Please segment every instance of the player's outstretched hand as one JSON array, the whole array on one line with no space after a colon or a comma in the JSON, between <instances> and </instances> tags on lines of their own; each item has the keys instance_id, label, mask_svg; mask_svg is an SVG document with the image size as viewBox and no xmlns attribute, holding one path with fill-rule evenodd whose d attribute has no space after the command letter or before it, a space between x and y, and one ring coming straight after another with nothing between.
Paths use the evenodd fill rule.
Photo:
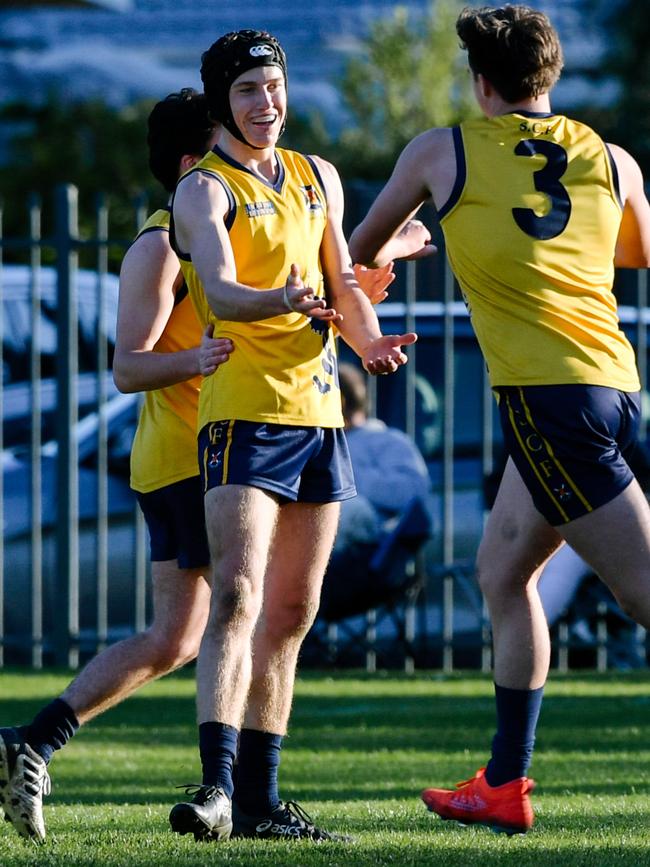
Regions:
<instances>
[{"instance_id":1,"label":"player's outstretched hand","mask_svg":"<svg viewBox=\"0 0 650 867\"><path fill-rule=\"evenodd\" d=\"M394 254L396 258L411 260L423 258L436 254L438 249L431 242L431 236L429 231L421 221L416 219L410 219L394 238L395 249Z\"/></svg>"},{"instance_id":2,"label":"player's outstretched hand","mask_svg":"<svg viewBox=\"0 0 650 867\"><path fill-rule=\"evenodd\" d=\"M400 335L385 335L372 341L363 353L362 362L365 369L371 375L387 374L395 372L399 366L407 363L408 359L407 355L401 351L401 347L413 344L417 341L417 334L411 332Z\"/></svg>"},{"instance_id":3,"label":"player's outstretched hand","mask_svg":"<svg viewBox=\"0 0 650 867\"><path fill-rule=\"evenodd\" d=\"M298 265L293 263L283 291L284 306L290 311L300 313L313 318L334 323L342 321L343 317L332 308L327 307L325 299L317 297L312 288L304 285Z\"/></svg>"},{"instance_id":4,"label":"player's outstretched hand","mask_svg":"<svg viewBox=\"0 0 650 867\"><path fill-rule=\"evenodd\" d=\"M355 277L361 289L373 305L377 304L384 300L389 296L387 290L396 277L393 271L394 263L391 261L382 267L376 268L371 268L357 263L353 267Z\"/></svg>"},{"instance_id":5,"label":"player's outstretched hand","mask_svg":"<svg viewBox=\"0 0 650 867\"><path fill-rule=\"evenodd\" d=\"M228 361L230 354L234 348L232 341L227 338L212 338L214 326L210 324L204 329L199 347L199 369L202 376L208 376L214 373L220 365Z\"/></svg>"}]
</instances>

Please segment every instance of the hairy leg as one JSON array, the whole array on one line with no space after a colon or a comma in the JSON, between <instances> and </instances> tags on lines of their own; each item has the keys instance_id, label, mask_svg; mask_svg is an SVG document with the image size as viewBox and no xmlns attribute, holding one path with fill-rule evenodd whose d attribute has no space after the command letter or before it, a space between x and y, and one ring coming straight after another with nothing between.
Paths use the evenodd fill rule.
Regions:
<instances>
[{"instance_id":1,"label":"hairy leg","mask_svg":"<svg viewBox=\"0 0 650 867\"><path fill-rule=\"evenodd\" d=\"M245 718L245 728L285 735L291 708L296 665L300 647L317 614L323 577L336 533L340 506L336 503L322 504L292 503L281 506L265 579L263 607L254 636L253 672Z\"/></svg>"},{"instance_id":2,"label":"hairy leg","mask_svg":"<svg viewBox=\"0 0 650 867\"><path fill-rule=\"evenodd\" d=\"M538 512L513 462L509 459L479 550L477 563L479 584L485 595L492 623L494 652L494 680L499 686L521 690L535 689L543 685L547 677L550 654L550 644L547 623L536 586L544 564L562 542L560 535Z\"/></svg>"},{"instance_id":3,"label":"hairy leg","mask_svg":"<svg viewBox=\"0 0 650 867\"><path fill-rule=\"evenodd\" d=\"M637 481L633 480L631 484L613 500L590 513L573 521L559 530L568 543L588 562L610 589L625 612L646 628L650 630L650 507Z\"/></svg>"},{"instance_id":4,"label":"hairy leg","mask_svg":"<svg viewBox=\"0 0 650 867\"><path fill-rule=\"evenodd\" d=\"M197 669L197 714L199 724L216 721L238 729L241 725L251 674L252 637L262 604L264 578L279 507L274 496L262 490L247 486L227 485L207 492L205 501L206 521L212 561L212 600L208 622L201 644Z\"/></svg>"},{"instance_id":5,"label":"hairy leg","mask_svg":"<svg viewBox=\"0 0 650 867\"><path fill-rule=\"evenodd\" d=\"M153 597L154 618L151 626L144 632L110 646L96 656L69 685L61 697L73 710L78 720L82 724L122 701L143 685L183 665L196 657L209 610L210 591L205 575L208 567L197 569L179 569L175 560L152 563Z\"/></svg>"}]
</instances>

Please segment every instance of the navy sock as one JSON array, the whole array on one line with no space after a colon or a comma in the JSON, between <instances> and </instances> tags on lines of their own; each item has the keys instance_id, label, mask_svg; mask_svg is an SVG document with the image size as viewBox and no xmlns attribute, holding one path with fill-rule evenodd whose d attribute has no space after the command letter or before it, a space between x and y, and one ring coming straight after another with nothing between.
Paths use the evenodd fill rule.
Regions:
<instances>
[{"instance_id":1,"label":"navy sock","mask_svg":"<svg viewBox=\"0 0 650 867\"><path fill-rule=\"evenodd\" d=\"M24 741L28 744L43 758L46 763L50 761L55 750L62 748L81 726L74 712L64 700L57 698L40 710L29 725L20 727L19 731Z\"/></svg>"},{"instance_id":2,"label":"navy sock","mask_svg":"<svg viewBox=\"0 0 650 867\"><path fill-rule=\"evenodd\" d=\"M199 748L202 767L202 781L204 785L220 786L229 798L233 796L233 766L236 754L239 733L237 729L229 725L211 721L199 724Z\"/></svg>"},{"instance_id":3,"label":"navy sock","mask_svg":"<svg viewBox=\"0 0 650 867\"><path fill-rule=\"evenodd\" d=\"M498 786L515 779L525 776L531 762L535 740L535 732L540 711L543 694L543 687L533 690L519 690L502 687L495 684L495 692L497 715L497 731L492 742L492 756L487 766L485 776L489 785Z\"/></svg>"},{"instance_id":4,"label":"navy sock","mask_svg":"<svg viewBox=\"0 0 650 867\"><path fill-rule=\"evenodd\" d=\"M278 790L278 774L283 736L267 732L249 729L243 729L241 733L236 773L234 798L241 809L246 813L259 816L267 814L277 807L280 800Z\"/></svg>"}]
</instances>

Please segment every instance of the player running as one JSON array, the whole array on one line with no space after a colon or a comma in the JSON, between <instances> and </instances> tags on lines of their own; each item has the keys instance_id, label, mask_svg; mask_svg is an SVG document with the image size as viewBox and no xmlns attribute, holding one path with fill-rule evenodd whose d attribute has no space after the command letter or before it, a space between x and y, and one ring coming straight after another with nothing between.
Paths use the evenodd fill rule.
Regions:
<instances>
[{"instance_id":1,"label":"player running","mask_svg":"<svg viewBox=\"0 0 650 867\"><path fill-rule=\"evenodd\" d=\"M457 33L467 54L476 99L484 116L453 129L432 129L418 136L403 150L390 180L351 239L350 250L357 261L381 263L393 235L429 196L437 207L450 262L465 298L498 403L509 461L477 555L478 580L488 603L493 632L497 728L488 765L454 790L430 788L421 795L429 808L443 817L522 833L533 825L532 782L527 776L550 655L548 628L536 586L545 562L565 540L600 575L626 613L650 629L650 508L625 459L625 450L636 438L640 412L640 384L632 348L619 325L613 292L614 266L640 268L650 266L650 210L638 165L624 149L604 143L591 128L552 111L549 95L561 72L563 60L559 38L545 14L521 5L496 8L465 9L457 20Z\"/></svg>"}]
</instances>

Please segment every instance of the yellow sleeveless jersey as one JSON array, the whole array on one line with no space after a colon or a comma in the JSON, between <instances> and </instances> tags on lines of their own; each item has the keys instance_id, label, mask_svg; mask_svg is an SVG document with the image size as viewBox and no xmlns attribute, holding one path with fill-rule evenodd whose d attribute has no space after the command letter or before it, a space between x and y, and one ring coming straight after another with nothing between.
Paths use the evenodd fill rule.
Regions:
<instances>
[{"instance_id":1,"label":"yellow sleeveless jersey","mask_svg":"<svg viewBox=\"0 0 650 867\"><path fill-rule=\"evenodd\" d=\"M198 474L196 429L201 376L196 376L189 380L164 388L145 392L131 455L131 487L138 492L146 493ZM186 288L184 285L177 293L174 308L162 334L153 351L170 352L190 348L199 345L202 331ZM159 210L150 216L135 239L150 231L169 232L170 210Z\"/></svg>"},{"instance_id":2,"label":"yellow sleeveless jersey","mask_svg":"<svg viewBox=\"0 0 650 867\"><path fill-rule=\"evenodd\" d=\"M211 421L232 419L300 426L343 427L335 342L330 326L294 312L255 322L237 322L218 319L208 305L200 280L188 256L177 250L189 290L201 322L214 324L214 337L229 337L235 346L228 362L203 381L199 409L199 429ZM300 266L302 280L323 298L324 284L320 261L320 249L327 218L327 205L324 187L311 159L291 151L276 149L279 172L275 183L267 182L216 148L192 169L213 176L223 185L231 205L226 221L236 264L238 282L262 291L283 287L293 262Z\"/></svg>"},{"instance_id":3,"label":"yellow sleeveless jersey","mask_svg":"<svg viewBox=\"0 0 650 867\"><path fill-rule=\"evenodd\" d=\"M488 367L492 385L548 385L578 383L607 386L634 392L640 387L633 351L619 324L613 289L615 246L622 216L615 165L604 142L589 127L562 116L514 113L488 119L472 120L453 130L457 165L457 182L449 201L439 212L450 264L459 283Z\"/></svg>"}]
</instances>

